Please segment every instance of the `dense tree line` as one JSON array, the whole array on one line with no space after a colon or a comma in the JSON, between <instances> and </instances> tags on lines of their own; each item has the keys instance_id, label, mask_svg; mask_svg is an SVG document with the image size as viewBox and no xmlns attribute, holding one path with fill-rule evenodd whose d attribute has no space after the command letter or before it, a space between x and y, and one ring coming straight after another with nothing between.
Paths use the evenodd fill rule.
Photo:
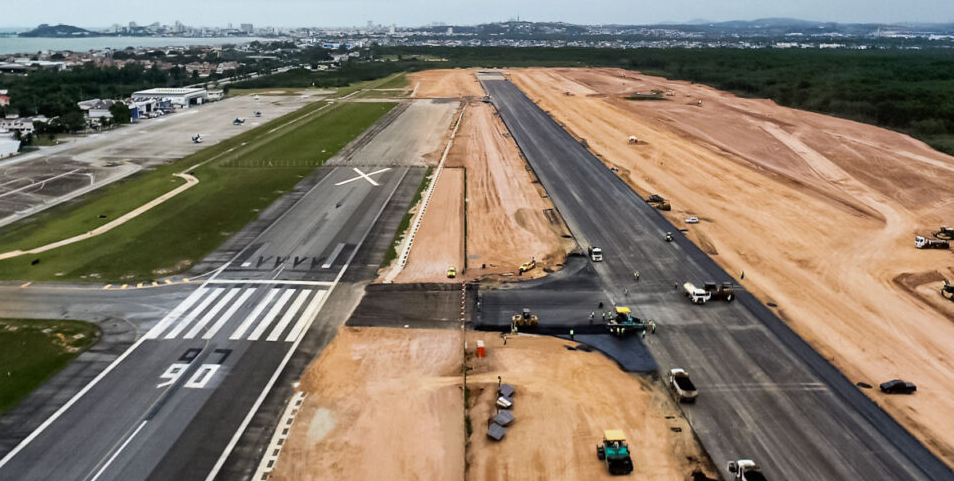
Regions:
<instances>
[{"instance_id":1,"label":"dense tree line","mask_svg":"<svg viewBox=\"0 0 954 481\"><path fill-rule=\"evenodd\" d=\"M730 49L627 49L463 47L374 47L371 52L378 57L401 57L404 68L411 70L448 67L591 66L621 67L681 80L703 83L745 96L771 99L782 105L834 115L898 130L912 135L949 154L954 154L954 51L947 49L907 50ZM448 59L444 62L413 61L414 56ZM381 66L382 75L390 73L391 67Z\"/></svg>"}]
</instances>

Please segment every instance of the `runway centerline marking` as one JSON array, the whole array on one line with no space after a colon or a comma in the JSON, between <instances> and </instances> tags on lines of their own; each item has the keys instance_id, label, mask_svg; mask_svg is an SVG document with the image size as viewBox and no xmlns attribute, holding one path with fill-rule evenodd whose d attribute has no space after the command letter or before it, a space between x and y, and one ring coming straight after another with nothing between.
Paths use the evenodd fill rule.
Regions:
<instances>
[{"instance_id":1,"label":"runway centerline marking","mask_svg":"<svg viewBox=\"0 0 954 481\"><path fill-rule=\"evenodd\" d=\"M380 184L373 180L370 176L382 173L386 171L390 170L390 168L383 168L373 172L365 173L357 168L352 168L358 175L358 176L347 180L336 183L335 186L339 186L363 179L367 181L374 186L380 186Z\"/></svg>"}]
</instances>

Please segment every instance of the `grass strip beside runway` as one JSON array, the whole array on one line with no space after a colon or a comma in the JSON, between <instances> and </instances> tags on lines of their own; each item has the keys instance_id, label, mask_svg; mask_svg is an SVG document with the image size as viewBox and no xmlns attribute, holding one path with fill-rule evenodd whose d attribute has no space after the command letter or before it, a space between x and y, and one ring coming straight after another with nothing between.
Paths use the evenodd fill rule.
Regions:
<instances>
[{"instance_id":1,"label":"grass strip beside runway","mask_svg":"<svg viewBox=\"0 0 954 481\"><path fill-rule=\"evenodd\" d=\"M73 359L96 343L102 335L99 327L93 324L79 321L39 320L22 320L0 319L0 367L0 413L8 411L17 405L22 399L65 366Z\"/></svg>"},{"instance_id":2,"label":"grass strip beside runway","mask_svg":"<svg viewBox=\"0 0 954 481\"><path fill-rule=\"evenodd\" d=\"M174 188L182 182L171 175L185 170L196 176L200 183L165 203L103 235L36 255L23 256L0 262L0 279L37 280L80 280L113 282L146 281L184 271L258 216L260 212L361 133L393 107L394 103L339 103L326 107L316 104L287 115L183 159L129 179L92 194L81 201L56 207L38 216L10 226L0 237L0 252L18 249L28 249L85 232L105 223Z\"/></svg>"}]
</instances>

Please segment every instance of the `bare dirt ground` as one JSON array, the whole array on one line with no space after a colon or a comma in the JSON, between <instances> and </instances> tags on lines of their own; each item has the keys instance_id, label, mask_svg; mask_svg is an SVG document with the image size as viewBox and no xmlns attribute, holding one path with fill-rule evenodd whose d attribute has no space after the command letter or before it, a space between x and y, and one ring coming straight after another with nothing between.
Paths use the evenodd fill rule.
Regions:
<instances>
[{"instance_id":1,"label":"bare dirt ground","mask_svg":"<svg viewBox=\"0 0 954 481\"><path fill-rule=\"evenodd\" d=\"M446 275L448 267L453 266L457 269L458 275L462 275L464 264L464 170L459 168L445 168L438 179L428 206L416 235L405 267L395 279L395 282L450 282Z\"/></svg>"},{"instance_id":2,"label":"bare dirt ground","mask_svg":"<svg viewBox=\"0 0 954 481\"><path fill-rule=\"evenodd\" d=\"M689 236L738 278L744 270L746 287L763 300L778 303L777 311L796 331L853 380L875 384L898 377L916 382L919 390L915 396L887 397L874 390L866 392L950 465L954 465L954 349L954 317L937 292L941 277L923 275L936 271L948 277L954 259L949 251L920 251L914 248L914 233L926 234L954 220L954 200L949 191L954 182L954 160L907 136L868 125L778 106L771 101L741 98L706 87L614 69L529 69L511 71L514 82L613 167L641 194L658 193L672 200L673 211L666 215L681 227L684 216L697 215L703 222L689 227ZM675 91L663 101L628 101L623 96L654 89ZM629 135L640 137L637 146L626 143Z\"/></svg>"},{"instance_id":3,"label":"bare dirt ground","mask_svg":"<svg viewBox=\"0 0 954 481\"><path fill-rule=\"evenodd\" d=\"M483 97L485 93L475 77L473 69L441 69L439 70L430 70L412 73L408 75L409 86L413 89L413 98Z\"/></svg>"},{"instance_id":4,"label":"bare dirt ground","mask_svg":"<svg viewBox=\"0 0 954 481\"><path fill-rule=\"evenodd\" d=\"M633 459L639 479L685 480L692 470L703 468L706 458L663 386L626 374L601 354L565 350L570 343L553 338L527 336L511 337L505 347L498 334L467 332L469 364L473 369L468 377L473 433L466 441L462 368L464 360L462 332L455 330L418 330L379 328L343 328L317 361L307 368L300 387L307 394L270 480L377 480L384 479L452 481L466 479L594 480L611 478L594 453L603 428L620 428L626 432L633 449ZM517 419L502 443L489 442L484 433L498 374L517 389L514 413ZM489 357L479 359L472 357L477 338L485 340Z\"/></svg>"},{"instance_id":5,"label":"bare dirt ground","mask_svg":"<svg viewBox=\"0 0 954 481\"><path fill-rule=\"evenodd\" d=\"M661 383L623 372L614 363L599 353L567 350L565 346L576 344L554 338L523 335L509 338L505 347L497 334L468 332L469 345L473 347L477 338L483 339L487 347L487 358L471 358L467 364L474 368L468 375L470 413L473 429L468 448L468 480L593 480L614 479L597 457L595 449L604 429L623 429L631 448L635 479L680 481L688 479L692 471L699 470L715 473L670 396ZM503 440L497 443L486 436L487 420L492 415L498 376L516 388L513 412L516 419Z\"/></svg>"},{"instance_id":6,"label":"bare dirt ground","mask_svg":"<svg viewBox=\"0 0 954 481\"><path fill-rule=\"evenodd\" d=\"M504 274L516 274L519 265L532 259L537 260L537 267L522 276L528 278L544 276L544 268L556 268L564 262L566 253L573 249L573 241L561 237L568 232L543 190L534 180L506 128L489 104L474 101L466 110L458 133L445 164L451 167L463 167L466 171L467 215L466 250L467 279Z\"/></svg>"},{"instance_id":7,"label":"bare dirt ground","mask_svg":"<svg viewBox=\"0 0 954 481\"><path fill-rule=\"evenodd\" d=\"M308 394L272 473L271 480L462 480L464 471L464 448L463 401L461 382L462 346L460 330L357 329L344 327L303 376L300 388Z\"/></svg>"}]
</instances>

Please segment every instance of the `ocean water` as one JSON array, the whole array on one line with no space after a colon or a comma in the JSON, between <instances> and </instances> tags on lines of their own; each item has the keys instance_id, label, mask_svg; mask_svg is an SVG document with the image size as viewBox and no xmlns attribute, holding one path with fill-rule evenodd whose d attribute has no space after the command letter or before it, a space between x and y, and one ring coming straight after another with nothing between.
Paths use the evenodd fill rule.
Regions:
<instances>
[{"instance_id":1,"label":"ocean water","mask_svg":"<svg viewBox=\"0 0 954 481\"><path fill-rule=\"evenodd\" d=\"M251 37L201 38L169 37L108 37L86 38L28 38L0 36L0 55L19 53L35 53L39 51L49 51L69 50L77 52L84 52L95 49L102 49L106 48L121 49L128 47L156 47L206 45L241 44L256 41L275 41L280 39Z\"/></svg>"}]
</instances>

